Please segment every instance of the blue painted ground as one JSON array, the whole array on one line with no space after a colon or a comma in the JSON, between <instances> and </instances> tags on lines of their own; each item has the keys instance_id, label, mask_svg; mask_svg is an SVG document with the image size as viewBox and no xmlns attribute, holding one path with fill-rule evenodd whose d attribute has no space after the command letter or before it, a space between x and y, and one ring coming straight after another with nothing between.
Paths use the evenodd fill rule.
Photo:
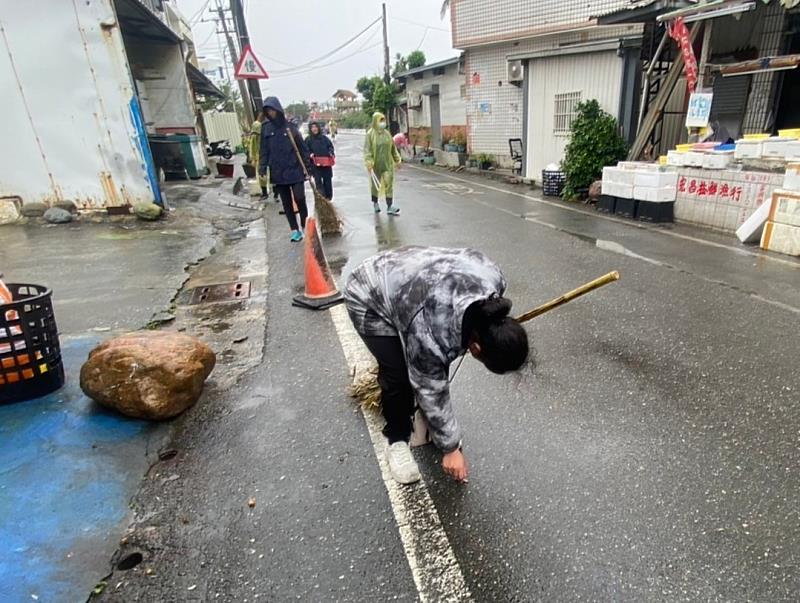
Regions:
<instances>
[{"instance_id":1,"label":"blue painted ground","mask_svg":"<svg viewBox=\"0 0 800 603\"><path fill-rule=\"evenodd\" d=\"M85 601L92 587L107 572L109 560L123 531L129 501L149 463L146 457L147 446L158 429L146 422L131 420L103 410L83 395L78 384L79 368L99 339L88 337L61 342L68 382L60 391L36 400L10 405L0 405L0 601L7 603L38 601Z\"/></svg>"}]
</instances>

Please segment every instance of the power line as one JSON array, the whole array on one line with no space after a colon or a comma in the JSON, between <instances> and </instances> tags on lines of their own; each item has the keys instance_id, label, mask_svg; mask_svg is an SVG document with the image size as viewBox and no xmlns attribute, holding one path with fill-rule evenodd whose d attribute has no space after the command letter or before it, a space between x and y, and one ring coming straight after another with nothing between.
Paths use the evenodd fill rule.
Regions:
<instances>
[{"instance_id":1,"label":"power line","mask_svg":"<svg viewBox=\"0 0 800 603\"><path fill-rule=\"evenodd\" d=\"M197 24L202 17L203 13L209 5L211 0L206 0L203 6L190 18L189 23L191 27Z\"/></svg>"},{"instance_id":2,"label":"power line","mask_svg":"<svg viewBox=\"0 0 800 603\"><path fill-rule=\"evenodd\" d=\"M382 20L380 17L372 22L354 36L334 49L315 59L299 65L295 65L293 69L300 69L311 66L320 61L329 58L353 42L375 25ZM281 73L281 70L276 70L274 72L276 75ZM288 70L282 70L283 72L290 71Z\"/></svg>"},{"instance_id":3,"label":"power line","mask_svg":"<svg viewBox=\"0 0 800 603\"><path fill-rule=\"evenodd\" d=\"M449 29L442 28L428 25L418 22L398 17L392 17L392 21L393 20L413 25L427 29L449 33L451 33Z\"/></svg>"},{"instance_id":4,"label":"power line","mask_svg":"<svg viewBox=\"0 0 800 603\"><path fill-rule=\"evenodd\" d=\"M378 42L366 48L354 52L334 61L324 64L311 67L298 71L281 73L276 75L276 77L290 77L303 74L321 69L341 63L356 55L364 53L377 47L382 46L382 42Z\"/></svg>"}]
</instances>

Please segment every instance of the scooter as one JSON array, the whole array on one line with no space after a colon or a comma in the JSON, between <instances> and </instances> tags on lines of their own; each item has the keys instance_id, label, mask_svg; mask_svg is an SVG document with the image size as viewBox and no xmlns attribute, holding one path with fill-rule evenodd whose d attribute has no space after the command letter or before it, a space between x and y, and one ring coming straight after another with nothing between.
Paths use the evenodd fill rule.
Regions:
<instances>
[{"instance_id":1,"label":"scooter","mask_svg":"<svg viewBox=\"0 0 800 603\"><path fill-rule=\"evenodd\" d=\"M233 156L233 153L230 147L230 142L227 140L212 141L207 145L206 149L208 156L220 156L227 160Z\"/></svg>"}]
</instances>

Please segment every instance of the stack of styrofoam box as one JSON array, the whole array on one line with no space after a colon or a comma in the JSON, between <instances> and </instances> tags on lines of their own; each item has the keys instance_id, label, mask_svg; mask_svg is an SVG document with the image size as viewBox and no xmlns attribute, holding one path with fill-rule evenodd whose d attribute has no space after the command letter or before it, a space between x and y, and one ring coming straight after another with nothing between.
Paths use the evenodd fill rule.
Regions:
<instances>
[{"instance_id":1,"label":"stack of styrofoam box","mask_svg":"<svg viewBox=\"0 0 800 603\"><path fill-rule=\"evenodd\" d=\"M667 164L671 166L678 167L682 167L687 165L686 153L675 150L669 150L667 154Z\"/></svg>"},{"instance_id":2,"label":"stack of styrofoam box","mask_svg":"<svg viewBox=\"0 0 800 603\"><path fill-rule=\"evenodd\" d=\"M638 170L635 172L634 183L633 198L640 201L657 202L668 202L675 201L676 197L676 187L678 179L678 174L674 171L650 171Z\"/></svg>"},{"instance_id":3,"label":"stack of styrofoam box","mask_svg":"<svg viewBox=\"0 0 800 603\"><path fill-rule=\"evenodd\" d=\"M769 218L764 227L761 239L761 248L793 256L800 256L800 193L781 190L777 190L772 195Z\"/></svg>"},{"instance_id":4,"label":"stack of styrofoam box","mask_svg":"<svg viewBox=\"0 0 800 603\"><path fill-rule=\"evenodd\" d=\"M756 139L741 139L736 141L736 145L734 155L736 159L760 159L762 155L762 140Z\"/></svg>"},{"instance_id":5,"label":"stack of styrofoam box","mask_svg":"<svg viewBox=\"0 0 800 603\"><path fill-rule=\"evenodd\" d=\"M763 159L772 159L785 161L791 143L793 139L777 137L772 137L761 140L762 146L762 150L761 155Z\"/></svg>"},{"instance_id":6,"label":"stack of styrofoam box","mask_svg":"<svg viewBox=\"0 0 800 603\"><path fill-rule=\"evenodd\" d=\"M602 194L614 197L632 199L633 197L634 180L636 172L633 170L623 168L618 166L608 166L603 168L602 183Z\"/></svg>"},{"instance_id":7,"label":"stack of styrofoam box","mask_svg":"<svg viewBox=\"0 0 800 603\"><path fill-rule=\"evenodd\" d=\"M725 169L733 162L733 151L712 151L705 154L702 167L705 169Z\"/></svg>"},{"instance_id":8,"label":"stack of styrofoam box","mask_svg":"<svg viewBox=\"0 0 800 603\"><path fill-rule=\"evenodd\" d=\"M789 191L800 192L800 163L789 163L786 167L782 188Z\"/></svg>"},{"instance_id":9,"label":"stack of styrofoam box","mask_svg":"<svg viewBox=\"0 0 800 603\"><path fill-rule=\"evenodd\" d=\"M786 149L786 160L791 162L800 161L800 140L792 140L787 144Z\"/></svg>"},{"instance_id":10,"label":"stack of styrofoam box","mask_svg":"<svg viewBox=\"0 0 800 603\"><path fill-rule=\"evenodd\" d=\"M678 171L677 197L675 207L675 216L677 220L733 232L752 214L755 209L769 199L773 191L782 185L783 174L748 171L724 170L710 171L685 168Z\"/></svg>"}]
</instances>

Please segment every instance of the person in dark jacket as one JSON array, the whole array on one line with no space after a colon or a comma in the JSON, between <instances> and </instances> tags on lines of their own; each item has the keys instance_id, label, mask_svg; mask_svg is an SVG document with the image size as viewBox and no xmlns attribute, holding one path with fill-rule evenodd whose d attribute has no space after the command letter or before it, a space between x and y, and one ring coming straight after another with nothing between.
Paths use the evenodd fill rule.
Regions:
<instances>
[{"instance_id":1,"label":"person in dark jacket","mask_svg":"<svg viewBox=\"0 0 800 603\"><path fill-rule=\"evenodd\" d=\"M333 142L322 132L319 122L312 121L309 125L309 135L306 139L306 143L310 151L312 160L316 168L315 173L315 182L318 190L327 198L332 200L333 196L333 187L332 182L333 170L333 166L335 162L335 154Z\"/></svg>"},{"instance_id":2,"label":"person in dark jacket","mask_svg":"<svg viewBox=\"0 0 800 603\"><path fill-rule=\"evenodd\" d=\"M263 177L269 168L271 180L281 199L284 211L292 231L290 241L295 242L302 241L308 210L305 195L306 172L310 174L314 172L309 151L297 127L286 119L282 105L277 97L267 97L263 105L267 121L262 125L259 164L259 175ZM292 137L306 167L305 172L299 160L290 136ZM293 200L297 206L300 216L299 226L293 207Z\"/></svg>"}]
</instances>

